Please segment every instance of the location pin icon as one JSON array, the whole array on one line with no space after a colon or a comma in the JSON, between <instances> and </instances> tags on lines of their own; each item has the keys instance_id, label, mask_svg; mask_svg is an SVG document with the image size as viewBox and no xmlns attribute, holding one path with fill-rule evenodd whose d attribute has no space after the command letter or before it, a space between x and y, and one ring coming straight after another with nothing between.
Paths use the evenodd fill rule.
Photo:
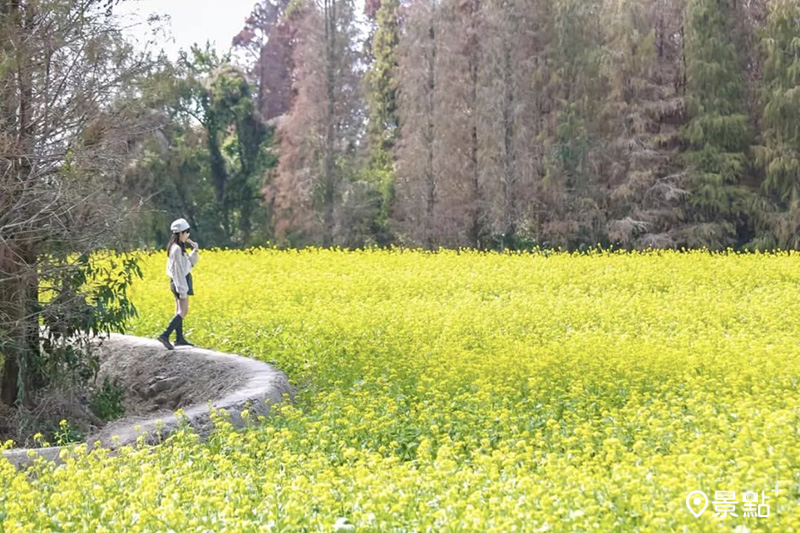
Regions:
<instances>
[{"instance_id":1,"label":"location pin icon","mask_svg":"<svg viewBox=\"0 0 800 533\"><path fill-rule=\"evenodd\" d=\"M708 505L708 499L705 493L699 490L696 490L689 493L686 499L686 504L690 511L695 517L699 517L704 512Z\"/></svg>"}]
</instances>

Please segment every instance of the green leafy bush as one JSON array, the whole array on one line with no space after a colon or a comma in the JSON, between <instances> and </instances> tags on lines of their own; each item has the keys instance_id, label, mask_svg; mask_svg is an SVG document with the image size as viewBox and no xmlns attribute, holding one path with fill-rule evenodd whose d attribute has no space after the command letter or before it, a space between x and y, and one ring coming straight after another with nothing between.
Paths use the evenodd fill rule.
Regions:
<instances>
[{"instance_id":1,"label":"green leafy bush","mask_svg":"<svg viewBox=\"0 0 800 533\"><path fill-rule=\"evenodd\" d=\"M117 379L111 380L106 375L102 386L92 399L90 405L92 412L101 419L105 421L113 420L122 417L125 411L123 403L124 395L124 390Z\"/></svg>"}]
</instances>

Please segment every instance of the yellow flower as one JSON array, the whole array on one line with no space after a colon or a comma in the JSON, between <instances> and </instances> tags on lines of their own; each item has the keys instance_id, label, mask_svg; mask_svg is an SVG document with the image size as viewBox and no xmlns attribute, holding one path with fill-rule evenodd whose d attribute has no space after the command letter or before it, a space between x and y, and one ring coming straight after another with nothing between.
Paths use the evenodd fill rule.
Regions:
<instances>
[{"instance_id":1,"label":"yellow flower","mask_svg":"<svg viewBox=\"0 0 800 533\"><path fill-rule=\"evenodd\" d=\"M800 456L796 431L800 418L793 400L800 377L800 363L792 340L799 334L795 255L679 253L506 254L463 251L456 252L307 250L293 251L260 248L247 251L208 251L197 274L198 293L190 320L203 345L268 361L285 372L298 391L295 401L271 406L269 415L254 418L249 408L240 413L247 429L236 430L225 412L214 411L212 433L203 440L184 427L162 446L76 452L60 467L42 460L27 474L0 462L0 530L92 529L100 531L304 529L416 530L524 531L538 529L711 531L726 524L697 519L686 510L685 498L691 490L771 491L777 479L783 493L773 499L769 528L782 531L800 527L800 515L789 494ZM163 254L142 254L144 278L130 293L141 313L130 332L144 336L156 335L173 304L158 287L163 273Z\"/></svg>"}]
</instances>

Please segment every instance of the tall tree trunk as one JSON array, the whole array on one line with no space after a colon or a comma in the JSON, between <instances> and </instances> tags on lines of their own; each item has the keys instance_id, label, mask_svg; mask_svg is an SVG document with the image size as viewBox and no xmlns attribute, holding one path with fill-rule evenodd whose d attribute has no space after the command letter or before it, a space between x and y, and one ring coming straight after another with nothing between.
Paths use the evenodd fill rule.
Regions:
<instances>
[{"instance_id":1,"label":"tall tree trunk","mask_svg":"<svg viewBox=\"0 0 800 533\"><path fill-rule=\"evenodd\" d=\"M0 400L7 405L13 405L17 399L20 367L20 361L23 357L24 335L21 318L22 314L21 305L22 297L19 291L21 285L19 281L23 276L22 269L16 253L11 247L10 243L7 241L0 245L0 317L4 323L11 325L7 334L11 346L3 347L4 357L0 387Z\"/></svg>"},{"instance_id":2,"label":"tall tree trunk","mask_svg":"<svg viewBox=\"0 0 800 533\"><path fill-rule=\"evenodd\" d=\"M0 81L0 131L9 133L15 126L18 104L18 99L16 79L16 74L12 68L2 70L5 74ZM0 0L0 22L5 22L1 29L13 29L15 34L20 28L19 19L20 15L19 0ZM2 55L3 59L16 56L16 35L3 35L2 44Z\"/></svg>"},{"instance_id":3,"label":"tall tree trunk","mask_svg":"<svg viewBox=\"0 0 800 533\"><path fill-rule=\"evenodd\" d=\"M203 105L207 117L205 126L207 137L207 145L209 152L211 176L215 187L216 198L218 203L222 210L222 221L225 233L229 238L231 234L230 221L230 208L228 195L226 193L226 186L229 180L225 164L225 161L219 141L220 125L208 96L204 98Z\"/></svg>"},{"instance_id":4,"label":"tall tree trunk","mask_svg":"<svg viewBox=\"0 0 800 533\"><path fill-rule=\"evenodd\" d=\"M326 56L326 91L327 101L323 188L323 203L324 207L323 222L324 226L323 233L323 247L327 248L333 245L334 219L334 205L336 184L335 153L335 108L336 100L335 73L336 15L335 0L325 0L325 34Z\"/></svg>"},{"instance_id":5,"label":"tall tree trunk","mask_svg":"<svg viewBox=\"0 0 800 533\"><path fill-rule=\"evenodd\" d=\"M472 210L473 216L470 232L470 240L473 247L482 248L486 230L485 226L484 197L480 181L480 170L478 158L479 147L478 130L478 95L480 46L480 40L478 35L477 20L480 9L480 0L474 0L471 6L470 21L470 31L467 44L468 64L470 83L469 104L471 109L470 140L470 149L469 153L473 202Z\"/></svg>"},{"instance_id":6,"label":"tall tree trunk","mask_svg":"<svg viewBox=\"0 0 800 533\"><path fill-rule=\"evenodd\" d=\"M266 52L267 48L265 44L260 50L257 66L259 70L257 102L257 109L261 112L263 116L267 117L268 113L268 109L266 99L267 96L266 91L266 81L265 83L267 68ZM270 116L266 119L269 120Z\"/></svg>"},{"instance_id":7,"label":"tall tree trunk","mask_svg":"<svg viewBox=\"0 0 800 533\"><path fill-rule=\"evenodd\" d=\"M32 352L38 349L38 319L37 242L34 236L21 241L12 237L4 239L0 248L0 313L12 327L8 334L11 345L5 352L2 379L0 383L0 399L8 405L27 401L24 393L27 377L27 362ZM3 184L4 192L10 196L9 206L24 201L25 194L32 186L32 164L34 144L32 75L30 57L26 55L26 48L20 40L33 30L34 18L33 8L29 6L23 11L18 1L10 1L0 9L15 30L15 35L10 38L4 55L14 55L15 71L3 80L4 97L8 97L1 124L10 149L9 182ZM24 231L19 238L26 239Z\"/></svg>"},{"instance_id":8,"label":"tall tree trunk","mask_svg":"<svg viewBox=\"0 0 800 533\"><path fill-rule=\"evenodd\" d=\"M502 119L504 133L503 142L502 172L504 231L507 236L511 236L516 232L515 221L515 201L516 187L515 164L514 99L513 78L510 43L506 42L503 59L503 86L504 90Z\"/></svg>"},{"instance_id":9,"label":"tall tree trunk","mask_svg":"<svg viewBox=\"0 0 800 533\"><path fill-rule=\"evenodd\" d=\"M425 182L426 186L426 206L425 217L426 229L425 236L427 249L433 249L436 243L435 232L435 218L437 203L437 181L434 166L434 147L435 131L434 110L435 104L434 99L435 87L436 35L435 24L436 0L432 0L431 5L429 36L431 49L428 59L427 94L427 125L426 140L427 158Z\"/></svg>"}]
</instances>

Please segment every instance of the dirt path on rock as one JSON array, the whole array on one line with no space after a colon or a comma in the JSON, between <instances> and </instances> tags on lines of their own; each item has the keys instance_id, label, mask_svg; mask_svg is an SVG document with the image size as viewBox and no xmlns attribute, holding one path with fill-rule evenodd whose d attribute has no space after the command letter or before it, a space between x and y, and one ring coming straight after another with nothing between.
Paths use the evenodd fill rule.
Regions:
<instances>
[{"instance_id":1,"label":"dirt path on rock","mask_svg":"<svg viewBox=\"0 0 800 533\"><path fill-rule=\"evenodd\" d=\"M139 436L145 435L145 443L156 443L180 426L184 420L202 437L214 426L210 416L210 408L222 409L227 412L233 425L239 428L243 423L241 412L246 409L256 416L269 414L271 404L294 398L295 392L286 375L269 364L233 354L222 353L195 347L182 347L169 352L157 340L115 334L99 345L101 364L97 383L101 386L105 377L117 378L124 391L125 417L92 431L87 440L90 448L97 442L106 447L114 448L136 442ZM27 449L14 449L3 452L4 456L18 467L29 464L36 455L58 460L60 448L36 448L32 456ZM184 410L184 417L181 421L173 412L178 409Z\"/></svg>"},{"instance_id":2,"label":"dirt path on rock","mask_svg":"<svg viewBox=\"0 0 800 533\"><path fill-rule=\"evenodd\" d=\"M232 361L225 361L207 356L190 347L181 347L169 352L160 345L148 346L132 345L113 337L103 342L101 349L101 364L97 379L97 384L102 384L105 377L118 378L125 391L124 407L126 417L136 417L164 411L168 412L221 398L245 383L248 377L243 369Z\"/></svg>"}]
</instances>

